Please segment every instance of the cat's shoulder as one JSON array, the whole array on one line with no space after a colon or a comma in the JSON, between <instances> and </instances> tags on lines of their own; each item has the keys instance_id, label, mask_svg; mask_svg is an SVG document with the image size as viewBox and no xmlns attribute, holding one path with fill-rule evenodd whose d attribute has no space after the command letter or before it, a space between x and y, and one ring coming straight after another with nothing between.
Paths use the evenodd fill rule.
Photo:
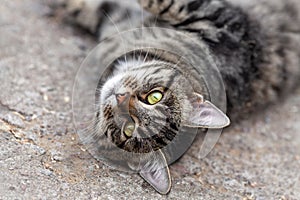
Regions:
<instances>
[{"instance_id":1,"label":"cat's shoulder","mask_svg":"<svg viewBox=\"0 0 300 200\"><path fill-rule=\"evenodd\" d=\"M292 24L297 23L295 22L300 22L300 5L298 0L253 0L249 1L241 0L226 0L230 3L243 9L245 13L246 13L253 19L258 21L263 24L268 24L274 27L281 23ZM291 21L292 18L295 21Z\"/></svg>"}]
</instances>

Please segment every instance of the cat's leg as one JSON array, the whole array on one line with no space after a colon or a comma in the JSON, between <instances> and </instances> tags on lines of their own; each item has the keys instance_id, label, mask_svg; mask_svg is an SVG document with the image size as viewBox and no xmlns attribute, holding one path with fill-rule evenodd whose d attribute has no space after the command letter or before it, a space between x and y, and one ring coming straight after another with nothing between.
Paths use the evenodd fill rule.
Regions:
<instances>
[{"instance_id":1,"label":"cat's leg","mask_svg":"<svg viewBox=\"0 0 300 200\"><path fill-rule=\"evenodd\" d=\"M225 34L234 40L239 41L245 33L245 26L247 26L246 18L242 11L223 0L137 0L144 9L157 16L158 18L166 21L178 29L188 30L190 32L196 32L204 35L204 39L206 37L213 42L217 42L219 36L216 34Z\"/></svg>"},{"instance_id":2,"label":"cat's leg","mask_svg":"<svg viewBox=\"0 0 300 200\"><path fill-rule=\"evenodd\" d=\"M231 4L224 0L138 0L141 6L146 10L155 15L160 19L165 21L177 30L181 30L195 38L200 40L207 44L211 51L215 62L217 65L226 86L227 100L229 112L233 113L237 110L239 111L244 108L252 102L252 97L254 92L252 88L252 81L257 78L258 69L257 64L260 58L260 45L259 38L261 35L258 26L253 27L247 15L239 8Z\"/></svg>"},{"instance_id":3,"label":"cat's leg","mask_svg":"<svg viewBox=\"0 0 300 200\"><path fill-rule=\"evenodd\" d=\"M101 39L119 32L134 28L141 22L141 10L137 2L133 1L129 3L128 1L108 0L64 0L65 12L65 17L68 21L78 25L96 35Z\"/></svg>"}]
</instances>

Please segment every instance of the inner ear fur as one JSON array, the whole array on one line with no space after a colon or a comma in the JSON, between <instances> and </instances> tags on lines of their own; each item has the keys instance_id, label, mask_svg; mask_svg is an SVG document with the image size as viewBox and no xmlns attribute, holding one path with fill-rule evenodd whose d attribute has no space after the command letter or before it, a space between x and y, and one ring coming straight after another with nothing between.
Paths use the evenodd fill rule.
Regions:
<instances>
[{"instance_id":1,"label":"inner ear fur","mask_svg":"<svg viewBox=\"0 0 300 200\"><path fill-rule=\"evenodd\" d=\"M203 96L197 93L193 93L193 94L190 98L190 100L192 108L188 115L187 119L185 119L185 126L194 127L205 128L214 129L218 129L226 127L230 125L230 120L225 113L215 106L214 104L207 100L205 100Z\"/></svg>"}]
</instances>

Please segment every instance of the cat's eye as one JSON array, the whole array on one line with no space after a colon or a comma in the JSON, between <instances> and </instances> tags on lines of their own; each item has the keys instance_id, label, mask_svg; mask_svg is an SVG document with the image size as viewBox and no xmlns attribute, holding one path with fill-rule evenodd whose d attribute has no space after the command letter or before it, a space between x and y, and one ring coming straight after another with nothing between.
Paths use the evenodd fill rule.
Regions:
<instances>
[{"instance_id":1,"label":"cat's eye","mask_svg":"<svg viewBox=\"0 0 300 200\"><path fill-rule=\"evenodd\" d=\"M133 122L130 122L126 123L123 130L124 134L128 137L132 137L133 133L135 129L135 124Z\"/></svg>"},{"instance_id":2,"label":"cat's eye","mask_svg":"<svg viewBox=\"0 0 300 200\"><path fill-rule=\"evenodd\" d=\"M147 102L151 105L152 105L156 104L162 100L163 96L163 94L159 91L153 91L155 92L151 92L146 98Z\"/></svg>"}]
</instances>

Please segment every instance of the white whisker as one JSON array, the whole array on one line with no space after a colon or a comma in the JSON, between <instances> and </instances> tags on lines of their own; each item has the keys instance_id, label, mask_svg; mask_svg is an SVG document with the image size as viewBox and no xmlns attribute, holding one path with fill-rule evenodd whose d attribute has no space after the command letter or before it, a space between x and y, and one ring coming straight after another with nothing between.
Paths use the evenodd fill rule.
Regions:
<instances>
[{"instance_id":1,"label":"white whisker","mask_svg":"<svg viewBox=\"0 0 300 200\"><path fill-rule=\"evenodd\" d=\"M129 17L129 13L130 12L126 11L128 20L130 25L131 29L134 29L135 28L132 23L131 20L130 15Z\"/></svg>"},{"instance_id":2,"label":"white whisker","mask_svg":"<svg viewBox=\"0 0 300 200\"><path fill-rule=\"evenodd\" d=\"M156 15L154 23L154 27L156 27L158 20L158 15Z\"/></svg>"},{"instance_id":3,"label":"white whisker","mask_svg":"<svg viewBox=\"0 0 300 200\"><path fill-rule=\"evenodd\" d=\"M142 64L144 64L146 62L150 49L149 47L148 49Z\"/></svg>"},{"instance_id":4,"label":"white whisker","mask_svg":"<svg viewBox=\"0 0 300 200\"><path fill-rule=\"evenodd\" d=\"M103 10L104 15L111 21L119 35L121 36L121 38L123 45L124 53L126 51L125 47L124 43L125 45L124 38L122 36L121 32L115 22L114 22L109 14L104 11L106 10ZM125 53L125 60L127 60L126 55Z\"/></svg>"}]
</instances>

